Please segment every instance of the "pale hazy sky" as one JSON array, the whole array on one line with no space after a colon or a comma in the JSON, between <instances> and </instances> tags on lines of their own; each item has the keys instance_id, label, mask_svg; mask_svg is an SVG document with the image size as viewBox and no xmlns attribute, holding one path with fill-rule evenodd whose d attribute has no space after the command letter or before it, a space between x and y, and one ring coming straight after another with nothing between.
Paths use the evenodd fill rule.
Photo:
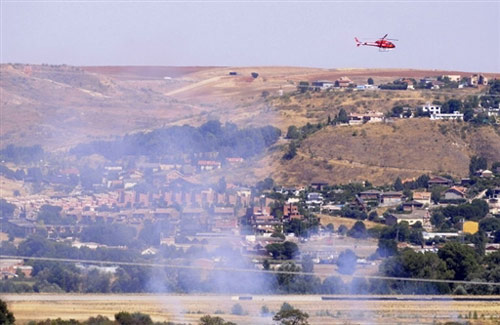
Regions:
<instances>
[{"instance_id":1,"label":"pale hazy sky","mask_svg":"<svg viewBox=\"0 0 500 325\"><path fill-rule=\"evenodd\" d=\"M334 68L355 67L438 69L491 72L500 72L500 2L459 1L398 1L330 2L283 1L237 2L233 1L193 2L170 2L160 1L138 2L114 1L1 1L1 62L40 63L80 65L197 65L237 66L276 65ZM395 51L381 53L375 48L356 48L353 37L381 37L386 33L399 40Z\"/></svg>"}]
</instances>

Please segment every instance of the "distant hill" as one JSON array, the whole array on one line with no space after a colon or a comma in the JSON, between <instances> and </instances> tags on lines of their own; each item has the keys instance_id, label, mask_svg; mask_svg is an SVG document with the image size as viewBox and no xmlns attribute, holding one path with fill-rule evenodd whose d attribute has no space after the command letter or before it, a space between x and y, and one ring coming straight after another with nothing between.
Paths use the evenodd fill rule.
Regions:
<instances>
[{"instance_id":1,"label":"distant hill","mask_svg":"<svg viewBox=\"0 0 500 325\"><path fill-rule=\"evenodd\" d=\"M395 105L406 105L414 107L430 101L463 97L483 91L479 89L444 90L436 91L319 92L295 93L299 81L334 80L346 76L356 83L364 84L370 76L378 84L389 82L401 77L418 78L448 74L471 75L467 72L405 69L325 69L294 67L146 67L137 66L77 67L59 65L1 64L0 69L1 113L0 138L2 145L14 144L20 146L39 144L46 150L66 150L79 144L99 140L112 140L117 136L176 125L199 126L209 120L229 121L243 127L277 126L284 134L290 125L302 126L308 123L323 123L337 114L342 107L348 112L361 112L372 110L387 112ZM327 127L303 142L296 158L286 162L280 160L288 141L282 140L256 161L246 163L242 170L235 169L229 177L259 180L270 175L285 184L306 183L312 180L321 179L332 181L369 180L383 182L396 176L411 177L426 173L448 173L459 176L466 175L469 158L475 154L482 154L493 160L500 160L500 139L497 131L490 127L473 128L465 124L412 119L391 124L364 125L357 127ZM485 73L489 79L500 75Z\"/></svg>"}]
</instances>

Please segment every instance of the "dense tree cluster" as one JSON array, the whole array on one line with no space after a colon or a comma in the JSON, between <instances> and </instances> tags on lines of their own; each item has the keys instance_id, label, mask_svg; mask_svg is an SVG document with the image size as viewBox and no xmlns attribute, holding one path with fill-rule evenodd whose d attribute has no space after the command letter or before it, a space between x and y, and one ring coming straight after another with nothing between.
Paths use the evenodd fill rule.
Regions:
<instances>
[{"instance_id":1,"label":"dense tree cluster","mask_svg":"<svg viewBox=\"0 0 500 325\"><path fill-rule=\"evenodd\" d=\"M431 217L431 222L436 228L445 230L450 229L459 229L459 226L462 220L469 220L478 221L484 218L489 213L489 207L486 201L479 199L475 199L470 203L466 203L458 205L449 205L443 208L439 208L434 210Z\"/></svg>"},{"instance_id":2,"label":"dense tree cluster","mask_svg":"<svg viewBox=\"0 0 500 325\"><path fill-rule=\"evenodd\" d=\"M141 132L129 135L114 141L97 141L86 144L81 144L72 149L71 153L81 156L99 154L111 160L116 160L127 155L143 155L151 157L178 156L184 154L191 154L209 152L218 152L220 160L229 157L239 157L248 158L260 153L266 148L275 143L281 134L280 129L270 126L255 128L239 129L235 124L227 123L223 125L218 121L213 120L206 123L197 128L186 125L157 129L150 132Z\"/></svg>"},{"instance_id":3,"label":"dense tree cluster","mask_svg":"<svg viewBox=\"0 0 500 325\"><path fill-rule=\"evenodd\" d=\"M0 150L0 160L16 163L16 164L23 163L28 163L35 162L39 161L44 158L44 151L40 145L37 145L26 147L12 145L8 145L3 149Z\"/></svg>"}]
</instances>

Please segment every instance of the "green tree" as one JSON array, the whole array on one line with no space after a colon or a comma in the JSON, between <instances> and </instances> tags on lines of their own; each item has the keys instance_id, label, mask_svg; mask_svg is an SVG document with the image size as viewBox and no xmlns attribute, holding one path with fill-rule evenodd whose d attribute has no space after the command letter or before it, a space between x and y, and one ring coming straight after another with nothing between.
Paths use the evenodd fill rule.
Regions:
<instances>
[{"instance_id":1,"label":"green tree","mask_svg":"<svg viewBox=\"0 0 500 325\"><path fill-rule=\"evenodd\" d=\"M398 251L397 247L397 243L396 240L392 239L388 239L380 238L378 242L378 246L377 251L378 255L382 257L386 257L396 255Z\"/></svg>"},{"instance_id":2,"label":"green tree","mask_svg":"<svg viewBox=\"0 0 500 325\"><path fill-rule=\"evenodd\" d=\"M438 252L439 258L443 260L446 264L448 269L454 271L454 280L464 280L468 279L471 275L480 270L480 266L478 260L478 258L473 248L466 245L455 242L447 242Z\"/></svg>"},{"instance_id":3,"label":"green tree","mask_svg":"<svg viewBox=\"0 0 500 325\"><path fill-rule=\"evenodd\" d=\"M393 186L396 191L402 191L404 188L402 181L400 177L396 177L398 178L396 179Z\"/></svg>"},{"instance_id":4,"label":"green tree","mask_svg":"<svg viewBox=\"0 0 500 325\"><path fill-rule=\"evenodd\" d=\"M309 316L307 313L303 312L298 309L291 309L293 310L279 311L273 318L274 321L278 321L280 325L307 325L309 324L308 320Z\"/></svg>"},{"instance_id":5,"label":"green tree","mask_svg":"<svg viewBox=\"0 0 500 325\"><path fill-rule=\"evenodd\" d=\"M374 80L370 77L367 79L367 83L370 85L373 85L374 84Z\"/></svg>"},{"instance_id":6,"label":"green tree","mask_svg":"<svg viewBox=\"0 0 500 325\"><path fill-rule=\"evenodd\" d=\"M348 236L350 236L354 238L366 238L367 236L367 234L366 227L362 221L356 221L356 222L353 226L348 232Z\"/></svg>"},{"instance_id":7,"label":"green tree","mask_svg":"<svg viewBox=\"0 0 500 325\"><path fill-rule=\"evenodd\" d=\"M283 243L283 252L284 256L288 259L293 259L299 254L299 250L298 245L292 242L287 241Z\"/></svg>"},{"instance_id":8,"label":"green tree","mask_svg":"<svg viewBox=\"0 0 500 325\"><path fill-rule=\"evenodd\" d=\"M341 123L347 123L349 122L349 118L347 112L346 113L345 109L341 108L337 116L336 121L336 122Z\"/></svg>"},{"instance_id":9,"label":"green tree","mask_svg":"<svg viewBox=\"0 0 500 325\"><path fill-rule=\"evenodd\" d=\"M290 160L294 158L296 156L297 152L297 145L295 142L291 142L288 146L288 148L287 152L283 155L283 159L286 160Z\"/></svg>"},{"instance_id":10,"label":"green tree","mask_svg":"<svg viewBox=\"0 0 500 325\"><path fill-rule=\"evenodd\" d=\"M342 235L346 235L348 231L348 230L347 226L346 226L342 224L343 225L340 225L338 229L338 233Z\"/></svg>"},{"instance_id":11,"label":"green tree","mask_svg":"<svg viewBox=\"0 0 500 325\"><path fill-rule=\"evenodd\" d=\"M440 186L436 187L433 187L431 193L431 200L436 204L438 204L441 199L441 195L445 190L445 188L444 188Z\"/></svg>"},{"instance_id":12,"label":"green tree","mask_svg":"<svg viewBox=\"0 0 500 325\"><path fill-rule=\"evenodd\" d=\"M394 117L399 117L402 113L403 115L404 107L400 106L399 106L395 106L392 108L392 112L391 116Z\"/></svg>"},{"instance_id":13,"label":"green tree","mask_svg":"<svg viewBox=\"0 0 500 325\"><path fill-rule=\"evenodd\" d=\"M243 315L244 313L243 307L239 304L234 304L232 308L231 309L231 314L236 315Z\"/></svg>"},{"instance_id":14,"label":"green tree","mask_svg":"<svg viewBox=\"0 0 500 325\"><path fill-rule=\"evenodd\" d=\"M348 249L340 253L340 254L337 260L338 271L343 274L353 274L356 268L357 258L356 254L352 251L352 250Z\"/></svg>"},{"instance_id":15,"label":"green tree","mask_svg":"<svg viewBox=\"0 0 500 325\"><path fill-rule=\"evenodd\" d=\"M474 116L474 109L472 108L465 108L463 113L464 115L464 121L470 121Z\"/></svg>"},{"instance_id":16,"label":"green tree","mask_svg":"<svg viewBox=\"0 0 500 325\"><path fill-rule=\"evenodd\" d=\"M288 129L286 137L288 139L299 139L300 137L300 132L296 126L294 125L292 125L288 127Z\"/></svg>"},{"instance_id":17,"label":"green tree","mask_svg":"<svg viewBox=\"0 0 500 325\"><path fill-rule=\"evenodd\" d=\"M301 265L303 273L304 272L309 273L313 273L314 271L314 263L312 258L310 255L306 255L302 257Z\"/></svg>"},{"instance_id":18,"label":"green tree","mask_svg":"<svg viewBox=\"0 0 500 325\"><path fill-rule=\"evenodd\" d=\"M122 311L116 314L115 315L115 321L120 325L148 325L153 324L153 323L150 316L149 315L138 312L132 313Z\"/></svg>"},{"instance_id":19,"label":"green tree","mask_svg":"<svg viewBox=\"0 0 500 325\"><path fill-rule=\"evenodd\" d=\"M15 324L15 318L13 314L13 313L8 310L6 302L0 299L0 324L11 325Z\"/></svg>"},{"instance_id":20,"label":"green tree","mask_svg":"<svg viewBox=\"0 0 500 325\"><path fill-rule=\"evenodd\" d=\"M487 161L485 157L472 156L470 160L469 168L469 172L471 176L478 170L483 169L481 170L487 169Z\"/></svg>"},{"instance_id":21,"label":"green tree","mask_svg":"<svg viewBox=\"0 0 500 325\"><path fill-rule=\"evenodd\" d=\"M217 316L213 317L209 315L206 315L200 318L200 320L199 325L236 325L236 323L231 322L227 322L222 318Z\"/></svg>"}]
</instances>

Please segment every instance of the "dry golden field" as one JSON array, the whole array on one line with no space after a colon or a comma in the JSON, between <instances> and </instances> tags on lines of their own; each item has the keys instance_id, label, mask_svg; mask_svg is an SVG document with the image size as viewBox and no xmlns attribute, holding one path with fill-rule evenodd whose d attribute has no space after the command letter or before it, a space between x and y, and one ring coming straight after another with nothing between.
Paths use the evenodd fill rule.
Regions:
<instances>
[{"instance_id":1,"label":"dry golden field","mask_svg":"<svg viewBox=\"0 0 500 325\"><path fill-rule=\"evenodd\" d=\"M42 320L48 318L55 318L84 320L91 316L99 314L112 318L114 314L120 311L132 312L137 311L150 314L155 321L168 321L187 324L197 324L199 318L205 314L217 314L227 320L242 325L273 324L271 317L260 316L261 307L265 305L272 311L277 311L285 301L310 314L310 324L433 324L459 320L459 316L477 313L479 319L472 324L500 324L500 297L496 297L498 301L429 301L427 296L421 301L381 300L338 300L326 301L315 295L287 295L253 296L251 300L238 300L238 296L218 295L98 295L47 294L25 295L9 294L2 297L14 313L19 324L24 324L31 320ZM238 302L247 314L240 316L231 314L231 307Z\"/></svg>"}]
</instances>

